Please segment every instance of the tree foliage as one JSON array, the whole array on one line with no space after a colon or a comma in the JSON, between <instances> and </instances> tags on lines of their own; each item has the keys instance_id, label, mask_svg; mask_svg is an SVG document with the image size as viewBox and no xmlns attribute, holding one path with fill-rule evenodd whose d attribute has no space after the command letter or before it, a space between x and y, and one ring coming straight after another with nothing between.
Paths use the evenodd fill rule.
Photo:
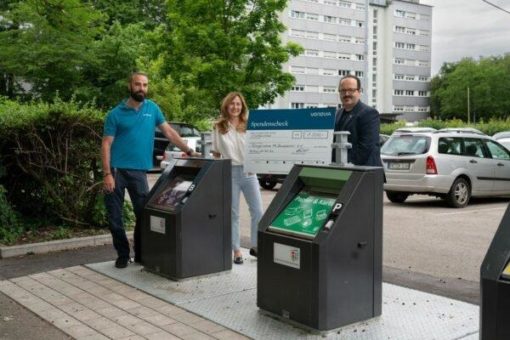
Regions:
<instances>
[{"instance_id":1,"label":"tree foliage","mask_svg":"<svg viewBox=\"0 0 510 340\"><path fill-rule=\"evenodd\" d=\"M236 90L244 92L251 108L270 102L292 86L294 79L290 74L282 71L281 67L291 56L299 54L300 48L294 44L283 45L279 37L285 28L278 19L279 12L285 8L288 0L45 0L30 0L22 1L10 0L0 8L0 94L11 98L52 100L56 94L65 101L71 98L84 102L92 101L100 108L110 108L126 95L126 77L134 69L149 70L152 96L161 101L168 116L188 121L194 121L216 115L221 98L229 91Z\"/></svg>"},{"instance_id":2,"label":"tree foliage","mask_svg":"<svg viewBox=\"0 0 510 340\"><path fill-rule=\"evenodd\" d=\"M297 45L290 43L283 46L279 35L286 29L278 19L278 13L286 7L287 0L168 0L168 23L165 30L161 30L159 40L164 42L162 53L165 67L162 73L170 74L183 93L183 105L190 114L194 111L205 113L209 115L217 115L220 101L230 91L236 90L245 93L250 108L274 101L277 95L282 94L292 86L294 79L292 75L282 71L282 64L286 62L291 55L297 55L301 50Z\"/></svg>"},{"instance_id":3,"label":"tree foliage","mask_svg":"<svg viewBox=\"0 0 510 340\"><path fill-rule=\"evenodd\" d=\"M482 58L475 60L467 58L453 64L449 63L443 65L438 76L432 79L431 111L436 118L445 119L458 118L466 121L468 110L468 87L469 89L470 119L482 120L487 121L492 118L506 118L510 112L510 75L510 53L505 56Z\"/></svg>"}]
</instances>

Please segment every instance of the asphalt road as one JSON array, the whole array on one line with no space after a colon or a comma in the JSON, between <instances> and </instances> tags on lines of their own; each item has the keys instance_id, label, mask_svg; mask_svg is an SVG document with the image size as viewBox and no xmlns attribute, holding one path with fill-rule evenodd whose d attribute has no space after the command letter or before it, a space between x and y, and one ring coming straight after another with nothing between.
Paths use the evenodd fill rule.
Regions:
<instances>
[{"instance_id":1,"label":"asphalt road","mask_svg":"<svg viewBox=\"0 0 510 340\"><path fill-rule=\"evenodd\" d=\"M479 269L489 245L507 207L509 199L476 199L465 209L455 209L447 207L445 203L438 199L426 196L412 196L403 204L393 204L385 199L383 207L383 281L472 303L479 304ZM0 260L0 280L83 264L113 260L116 256L111 246L103 246L55 253L19 257ZM0 339L39 339L42 333L45 338L64 339L68 337L36 317L4 295L0 293ZM249 247L249 216L247 206L242 198L241 209L241 242L244 247ZM269 204L277 191L261 190L265 209ZM149 178L151 183L155 182L158 174L150 174Z\"/></svg>"}]
</instances>

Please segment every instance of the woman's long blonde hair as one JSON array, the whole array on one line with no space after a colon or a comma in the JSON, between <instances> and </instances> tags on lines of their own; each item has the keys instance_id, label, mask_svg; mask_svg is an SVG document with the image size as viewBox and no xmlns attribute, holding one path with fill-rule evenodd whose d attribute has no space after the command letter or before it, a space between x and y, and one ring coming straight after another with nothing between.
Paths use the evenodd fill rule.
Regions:
<instances>
[{"instance_id":1,"label":"woman's long blonde hair","mask_svg":"<svg viewBox=\"0 0 510 340\"><path fill-rule=\"evenodd\" d=\"M228 107L233 100L237 97L239 97L241 101L242 105L242 109L239 118L240 122L236 130L240 132L244 132L246 131L248 116L248 109L244 96L239 92L231 92L226 95L222 101L220 112L221 112L219 119L216 121L215 126L221 134L227 133L229 129L229 118Z\"/></svg>"}]
</instances>

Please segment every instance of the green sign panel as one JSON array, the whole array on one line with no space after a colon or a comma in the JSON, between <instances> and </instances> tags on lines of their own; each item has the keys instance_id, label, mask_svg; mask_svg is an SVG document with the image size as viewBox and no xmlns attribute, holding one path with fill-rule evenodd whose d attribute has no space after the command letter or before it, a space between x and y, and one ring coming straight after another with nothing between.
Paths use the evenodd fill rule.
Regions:
<instances>
[{"instance_id":1,"label":"green sign panel","mask_svg":"<svg viewBox=\"0 0 510 340\"><path fill-rule=\"evenodd\" d=\"M335 202L335 198L330 195L322 193L312 193L302 189L292 200L280 214L275 219L269 229L273 230L307 237L311 238L315 237L324 224Z\"/></svg>"}]
</instances>

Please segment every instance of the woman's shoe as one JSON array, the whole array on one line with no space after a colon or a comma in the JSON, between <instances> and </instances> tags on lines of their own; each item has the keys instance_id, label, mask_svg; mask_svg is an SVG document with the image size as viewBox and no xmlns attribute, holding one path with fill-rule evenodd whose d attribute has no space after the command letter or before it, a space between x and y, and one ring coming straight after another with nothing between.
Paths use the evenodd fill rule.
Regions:
<instances>
[{"instance_id":1,"label":"woman's shoe","mask_svg":"<svg viewBox=\"0 0 510 340\"><path fill-rule=\"evenodd\" d=\"M234 257L234 261L232 261L236 264L243 264L244 261L243 260L242 256L236 256L238 257Z\"/></svg>"}]
</instances>

